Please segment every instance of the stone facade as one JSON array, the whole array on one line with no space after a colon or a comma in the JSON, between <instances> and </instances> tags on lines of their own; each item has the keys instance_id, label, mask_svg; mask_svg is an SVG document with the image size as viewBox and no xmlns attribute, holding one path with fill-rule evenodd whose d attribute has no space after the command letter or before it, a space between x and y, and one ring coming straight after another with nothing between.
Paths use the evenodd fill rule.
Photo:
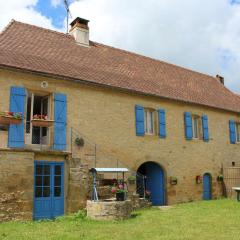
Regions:
<instances>
[{"instance_id":1,"label":"stone facade","mask_svg":"<svg viewBox=\"0 0 240 240\"><path fill-rule=\"evenodd\" d=\"M195 179L197 175L202 175L207 172L211 173L213 181L213 198L221 196L221 185L215 181L223 166L229 166L233 161L240 165L240 144L231 145L229 141L229 132L228 123L230 119L240 120L239 114L207 107L148 96L141 95L73 82L6 70L0 70L0 93L1 97L0 106L0 111L9 110L9 92L11 86L22 86L33 91L44 91L50 93L59 92L67 94L67 152L68 157L51 153L30 151L24 152L10 151L7 147L7 132L0 131L0 180L1 184L0 189L1 196L5 194L1 199L0 215L5 214L8 207L3 207L4 200L9 198L16 202L20 201L19 208L24 215L29 219L32 212L33 198L33 172L34 160L65 161L65 212L73 212L85 206L89 188L88 168L95 166L102 167L109 167L124 166L136 171L143 162L153 161L157 163L164 169L165 175L167 204L172 204L202 199L202 184L196 184ZM157 136L151 136L137 137L135 133L135 113L134 108L136 104L155 109L164 108L166 112L167 134L166 139L161 139ZM209 126L210 142L205 142L198 140L186 141L184 133L184 122L183 115L185 111L200 115L207 114L209 119ZM86 144L73 152L71 134L72 127L82 134ZM168 182L171 176L178 177L178 184L173 186ZM40 87L42 81L48 81L48 87L44 90Z\"/></svg>"}]
</instances>

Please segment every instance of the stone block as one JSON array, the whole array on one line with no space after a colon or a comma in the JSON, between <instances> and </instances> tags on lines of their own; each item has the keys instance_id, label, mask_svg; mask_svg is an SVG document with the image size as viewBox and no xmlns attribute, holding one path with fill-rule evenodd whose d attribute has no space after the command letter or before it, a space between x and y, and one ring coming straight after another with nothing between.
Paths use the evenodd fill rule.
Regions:
<instances>
[{"instance_id":1,"label":"stone block","mask_svg":"<svg viewBox=\"0 0 240 240\"><path fill-rule=\"evenodd\" d=\"M90 218L97 220L121 220L125 219L130 218L132 210L133 210L131 201L130 200L124 201L100 201L96 202L88 200L87 203L87 216Z\"/></svg>"}]
</instances>

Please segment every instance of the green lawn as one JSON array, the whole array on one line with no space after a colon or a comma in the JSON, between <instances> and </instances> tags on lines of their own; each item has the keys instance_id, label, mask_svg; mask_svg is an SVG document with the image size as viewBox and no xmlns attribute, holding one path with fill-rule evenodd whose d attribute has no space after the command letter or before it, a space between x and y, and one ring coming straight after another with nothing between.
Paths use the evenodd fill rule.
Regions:
<instances>
[{"instance_id":1,"label":"green lawn","mask_svg":"<svg viewBox=\"0 0 240 240\"><path fill-rule=\"evenodd\" d=\"M199 240L240 240L240 203L233 200L215 200L213 201L206 201L181 204L166 210L161 210L158 208L152 208L138 211L134 213L132 218L128 220L116 222L93 221L85 218L78 214L62 217L54 221L32 222L10 222L0 224L0 240L11 239L17 240L20 239L54 239L58 240L63 239L94 240L98 239L105 240L111 239L122 240L153 240L157 239L178 240L186 240L190 239Z\"/></svg>"}]
</instances>

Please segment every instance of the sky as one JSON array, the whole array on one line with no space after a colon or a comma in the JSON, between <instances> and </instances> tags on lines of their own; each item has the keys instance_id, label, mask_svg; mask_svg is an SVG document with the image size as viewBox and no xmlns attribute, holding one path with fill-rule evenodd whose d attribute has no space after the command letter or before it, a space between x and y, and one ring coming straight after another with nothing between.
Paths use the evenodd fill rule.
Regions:
<instances>
[{"instance_id":1,"label":"sky","mask_svg":"<svg viewBox=\"0 0 240 240\"><path fill-rule=\"evenodd\" d=\"M91 40L138 53L147 56L174 64L214 76L217 74L222 75L225 79L225 85L235 92L240 93L240 0L143 0L68 0L72 18L70 21L79 16L90 20L90 38ZM66 13L63 0L0 0L0 31L13 19L20 21L63 32L66 32Z\"/></svg>"}]
</instances>

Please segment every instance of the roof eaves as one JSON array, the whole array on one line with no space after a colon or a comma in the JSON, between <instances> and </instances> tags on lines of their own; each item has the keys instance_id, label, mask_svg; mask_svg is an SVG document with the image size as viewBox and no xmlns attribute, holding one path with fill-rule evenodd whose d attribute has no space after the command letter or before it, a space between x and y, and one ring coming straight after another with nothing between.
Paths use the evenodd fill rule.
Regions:
<instances>
[{"instance_id":1,"label":"roof eaves","mask_svg":"<svg viewBox=\"0 0 240 240\"><path fill-rule=\"evenodd\" d=\"M201 106L217 109L230 112L237 113L239 114L240 112L236 110L223 108L193 102L179 99L170 97L162 96L156 94L148 93L128 88L124 88L115 86L113 86L109 84L98 83L94 81L80 79L67 76L44 72L22 68L11 66L0 64L0 68L12 70L16 70L22 72L34 74L36 74L40 76L47 77L56 78L68 81L72 81L78 83L80 83L93 86L99 86L111 89L119 90L123 92L131 93L140 95L147 96L155 97L164 99L174 101Z\"/></svg>"}]
</instances>

